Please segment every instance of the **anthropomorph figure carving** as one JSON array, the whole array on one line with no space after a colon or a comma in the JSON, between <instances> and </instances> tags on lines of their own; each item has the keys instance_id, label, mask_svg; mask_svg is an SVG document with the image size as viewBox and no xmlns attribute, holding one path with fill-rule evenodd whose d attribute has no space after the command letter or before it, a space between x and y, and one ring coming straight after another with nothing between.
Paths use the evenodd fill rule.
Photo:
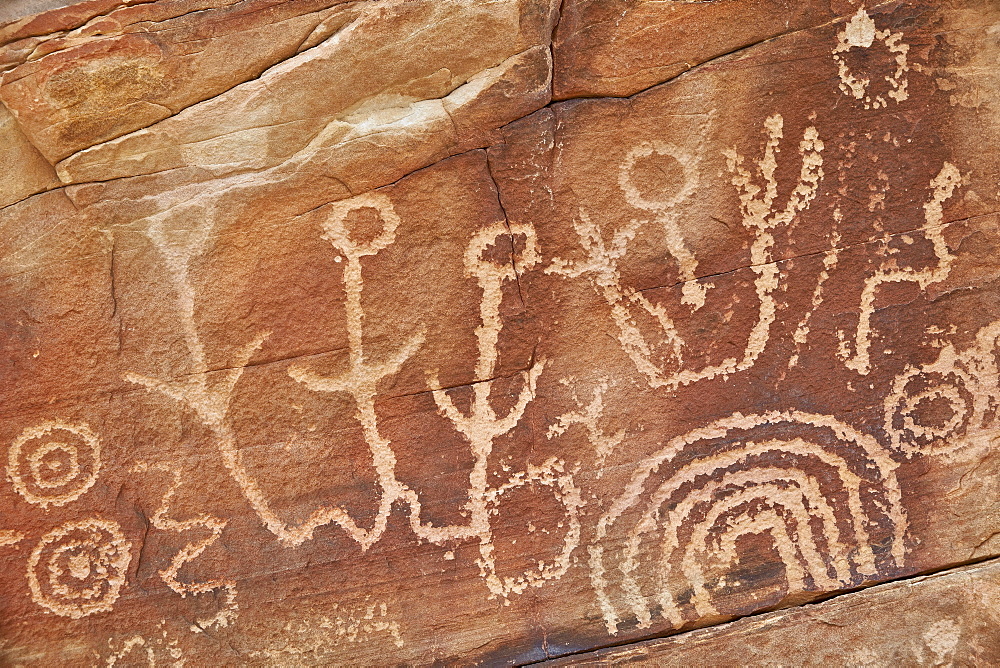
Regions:
<instances>
[{"instance_id":1,"label":"anthropomorph figure carving","mask_svg":"<svg viewBox=\"0 0 1000 668\"><path fill-rule=\"evenodd\" d=\"M600 226L582 208L574 226L586 257L574 262L555 257L546 272L569 277L588 276L594 288L611 307L611 317L618 330L619 343L652 388L672 388L745 370L753 365L766 346L777 307L773 294L779 283L779 270L772 256L775 229L788 226L815 198L823 175L823 143L815 127L806 128L798 147L802 162L799 177L783 208L779 208L776 153L783 134L783 117L777 113L764 121L767 138L763 157L755 163L757 175L745 166L746 159L734 149L726 151L727 166L739 194L743 226L753 234L749 264L756 275L754 286L758 305L756 319L746 337L743 354L698 368L687 367L684 358L687 346L668 310L636 289L622 285L618 264L626 254L630 242L649 221L635 219L613 232L608 243ZM673 145L659 142L634 148L623 161L619 183L629 202L635 207L656 212L655 219L662 227L668 253L677 261L682 285L682 302L695 311L703 306L709 286L696 283L697 261L680 236L680 207L697 189L699 156L686 154ZM684 167L684 182L678 192L654 201L642 195L629 179L636 158L656 152L673 157ZM643 313L659 326L662 341L650 341L636 324L636 315ZM652 352L656 346L668 349L667 363L657 362ZM755 182L759 176L763 181L763 188Z\"/></svg>"}]
</instances>

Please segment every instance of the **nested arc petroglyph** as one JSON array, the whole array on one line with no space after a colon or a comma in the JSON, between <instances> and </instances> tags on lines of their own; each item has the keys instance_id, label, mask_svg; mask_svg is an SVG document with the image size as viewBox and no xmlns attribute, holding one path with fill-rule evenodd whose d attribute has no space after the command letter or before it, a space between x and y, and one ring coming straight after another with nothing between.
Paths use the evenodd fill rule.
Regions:
<instances>
[{"instance_id":1,"label":"nested arc petroglyph","mask_svg":"<svg viewBox=\"0 0 1000 668\"><path fill-rule=\"evenodd\" d=\"M609 633L617 633L625 621L649 627L656 612L677 629L694 615L717 614L712 592L725 590L725 577L710 579L705 570L716 564L728 575L738 558L737 539L743 535L767 533L783 564L788 594L848 587L904 564L907 520L895 471L899 467L887 450L873 438L832 417L798 411L774 412L755 415L734 414L672 439L638 465L625 490L599 519L595 541L589 548L592 580Z\"/></svg>"}]
</instances>

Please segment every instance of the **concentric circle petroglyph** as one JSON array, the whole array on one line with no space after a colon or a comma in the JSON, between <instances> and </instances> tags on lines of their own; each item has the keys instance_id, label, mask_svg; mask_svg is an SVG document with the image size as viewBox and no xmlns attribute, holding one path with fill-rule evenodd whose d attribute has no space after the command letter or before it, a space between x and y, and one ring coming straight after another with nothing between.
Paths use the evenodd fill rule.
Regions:
<instances>
[{"instance_id":1,"label":"concentric circle petroglyph","mask_svg":"<svg viewBox=\"0 0 1000 668\"><path fill-rule=\"evenodd\" d=\"M20 495L31 503L47 508L51 506L61 506L76 500L94 485L100 472L101 460L100 440L85 424L73 425L55 421L48 421L36 426L25 429L11 446L8 455L7 475Z\"/></svg>"},{"instance_id":2,"label":"concentric circle petroglyph","mask_svg":"<svg viewBox=\"0 0 1000 668\"><path fill-rule=\"evenodd\" d=\"M131 558L131 546L122 533L120 526L112 521L94 518L67 523L54 529L42 537L28 560L27 577L32 601L58 615L78 619L91 614L110 611L121 593Z\"/></svg>"},{"instance_id":3,"label":"concentric circle petroglyph","mask_svg":"<svg viewBox=\"0 0 1000 668\"><path fill-rule=\"evenodd\" d=\"M974 456L991 447L993 437L991 431L996 419L996 407L1000 401L1000 376L996 355L1000 325L998 321L980 328L973 345L961 350L950 342L942 347L936 360L918 367L909 366L895 378L891 390L884 400L884 427L893 449L907 456L930 455L958 458Z\"/></svg>"}]
</instances>

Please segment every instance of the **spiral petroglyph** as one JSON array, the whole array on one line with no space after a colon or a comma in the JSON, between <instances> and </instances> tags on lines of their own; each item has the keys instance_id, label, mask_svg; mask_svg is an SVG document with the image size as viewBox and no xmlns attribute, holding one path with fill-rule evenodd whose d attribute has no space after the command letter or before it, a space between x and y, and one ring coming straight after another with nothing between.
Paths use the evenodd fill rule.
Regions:
<instances>
[{"instance_id":1,"label":"spiral petroglyph","mask_svg":"<svg viewBox=\"0 0 1000 668\"><path fill-rule=\"evenodd\" d=\"M949 459L974 457L989 449L994 436L993 430L1000 401L1000 371L996 357L1000 326L999 320L982 328L977 333L973 344L960 351L950 342L943 345L935 361L921 366L908 365L904 371L894 379L892 387L884 401L884 427L893 448L911 458L918 455L942 455Z\"/></svg>"},{"instance_id":2,"label":"spiral petroglyph","mask_svg":"<svg viewBox=\"0 0 1000 668\"><path fill-rule=\"evenodd\" d=\"M75 501L92 487L98 478L101 467L101 449L99 437L85 424L75 425L57 421L48 421L39 425L25 429L10 447L8 455L7 475L14 487L24 499L45 509L51 506L58 507Z\"/></svg>"},{"instance_id":3,"label":"spiral petroglyph","mask_svg":"<svg viewBox=\"0 0 1000 668\"><path fill-rule=\"evenodd\" d=\"M693 617L719 613L714 598L732 588L731 578L741 557L738 540L745 535L764 534L777 553L783 569L786 594L848 587L904 563L907 521L895 472L898 465L878 442L831 416L792 411L749 415L735 414L669 440L660 450L639 463L624 493L617 497L597 523L597 539L590 548L591 577L609 632L617 633L622 623L634 621L641 627L649 626L655 613L677 628Z\"/></svg>"},{"instance_id":4,"label":"spiral petroglyph","mask_svg":"<svg viewBox=\"0 0 1000 668\"><path fill-rule=\"evenodd\" d=\"M33 550L27 565L27 577L32 599L37 604L58 615L78 619L92 614L111 611L124 586L131 557L131 544L126 540L117 522L95 518L66 523L45 534Z\"/></svg>"}]
</instances>

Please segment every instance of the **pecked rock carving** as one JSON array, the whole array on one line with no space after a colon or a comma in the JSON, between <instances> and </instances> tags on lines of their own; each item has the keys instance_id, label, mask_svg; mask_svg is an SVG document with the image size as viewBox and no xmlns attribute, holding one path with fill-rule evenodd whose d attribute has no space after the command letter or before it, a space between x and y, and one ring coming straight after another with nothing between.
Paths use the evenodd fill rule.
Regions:
<instances>
[{"instance_id":1,"label":"pecked rock carving","mask_svg":"<svg viewBox=\"0 0 1000 668\"><path fill-rule=\"evenodd\" d=\"M991 0L641 2L572 0L86 0L19 4L0 27L0 560L0 663L13 665L520 664L610 656L704 662L706 654L777 664L813 661L807 643L848 649L840 661L997 664L995 560L1000 556L1000 189L999 7ZM887 618L900 620L884 639L854 648Z\"/></svg>"}]
</instances>

